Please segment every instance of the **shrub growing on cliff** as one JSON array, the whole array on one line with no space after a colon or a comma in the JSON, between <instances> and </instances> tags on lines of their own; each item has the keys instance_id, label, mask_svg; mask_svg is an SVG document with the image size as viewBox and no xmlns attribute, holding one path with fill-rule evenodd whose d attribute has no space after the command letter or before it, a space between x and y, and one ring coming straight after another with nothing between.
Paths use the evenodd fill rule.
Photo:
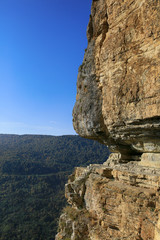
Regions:
<instances>
[{"instance_id":1,"label":"shrub growing on cliff","mask_svg":"<svg viewBox=\"0 0 160 240\"><path fill-rule=\"evenodd\" d=\"M73 222L76 218L77 220L78 215L80 212L80 211L74 208L72 208L72 207L67 205L63 210L62 212L65 213Z\"/></svg>"}]
</instances>

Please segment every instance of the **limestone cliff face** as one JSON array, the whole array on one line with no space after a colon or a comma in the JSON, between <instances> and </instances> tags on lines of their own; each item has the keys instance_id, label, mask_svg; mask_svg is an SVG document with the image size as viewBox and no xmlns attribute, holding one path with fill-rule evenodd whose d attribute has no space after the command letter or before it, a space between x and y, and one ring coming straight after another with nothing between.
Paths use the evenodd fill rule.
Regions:
<instances>
[{"instance_id":1,"label":"limestone cliff face","mask_svg":"<svg viewBox=\"0 0 160 240\"><path fill-rule=\"evenodd\" d=\"M59 232L56 237L56 240L120 240L124 239L131 240L160 240L160 169L148 168L141 166L134 162L130 162L126 164L119 164L118 159L120 158L113 153L107 162L102 165L92 165L86 168L77 168L74 173L69 179L69 181L66 185L66 196L71 207L67 207L63 214L61 216L59 224Z\"/></svg>"},{"instance_id":2,"label":"limestone cliff face","mask_svg":"<svg viewBox=\"0 0 160 240\"><path fill-rule=\"evenodd\" d=\"M77 98L73 113L73 125L78 134L84 137L95 139L109 145L112 152L120 152L124 155L141 155L141 153L160 153L160 137L159 133L160 127L160 23L160 1L156 0L93 0L90 19L87 31L88 45L83 62L79 69L77 85Z\"/></svg>"},{"instance_id":3,"label":"limestone cliff face","mask_svg":"<svg viewBox=\"0 0 160 240\"><path fill-rule=\"evenodd\" d=\"M60 219L59 226L59 232L56 237L57 240L160 240L160 0L93 0L90 18L87 30L88 45L83 62L79 69L77 85L77 98L73 113L73 125L78 134L84 137L97 140L107 145L113 153L107 162L102 165L92 165L86 168L77 168L66 186L66 196L71 206L66 208Z\"/></svg>"}]
</instances>

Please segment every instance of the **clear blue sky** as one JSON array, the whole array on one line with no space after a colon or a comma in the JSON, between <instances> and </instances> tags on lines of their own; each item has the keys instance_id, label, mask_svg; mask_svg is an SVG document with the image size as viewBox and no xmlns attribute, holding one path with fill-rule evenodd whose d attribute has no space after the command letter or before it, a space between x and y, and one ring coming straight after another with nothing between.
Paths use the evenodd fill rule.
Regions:
<instances>
[{"instance_id":1,"label":"clear blue sky","mask_svg":"<svg viewBox=\"0 0 160 240\"><path fill-rule=\"evenodd\" d=\"M56 135L75 134L72 125L72 110L75 102L76 92L76 84L78 68L82 62L85 48L87 47L86 30L89 18L91 5L91 0L18 0L0 0L0 133L23 134L45 134Z\"/></svg>"}]
</instances>

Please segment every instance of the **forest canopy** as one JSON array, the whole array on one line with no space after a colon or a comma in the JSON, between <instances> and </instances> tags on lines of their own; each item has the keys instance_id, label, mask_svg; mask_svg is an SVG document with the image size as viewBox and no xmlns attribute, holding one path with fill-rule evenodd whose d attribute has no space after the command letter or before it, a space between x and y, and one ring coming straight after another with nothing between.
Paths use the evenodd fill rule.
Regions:
<instances>
[{"instance_id":1,"label":"forest canopy","mask_svg":"<svg viewBox=\"0 0 160 240\"><path fill-rule=\"evenodd\" d=\"M57 228L57 223L60 213L66 202L64 196L64 186L69 174L71 174L75 166L86 166L92 163L103 163L108 158L109 152L106 146L102 145L95 141L84 139L78 136L60 136L28 135L0 135L0 219L0 240L29 240L54 240Z\"/></svg>"}]
</instances>

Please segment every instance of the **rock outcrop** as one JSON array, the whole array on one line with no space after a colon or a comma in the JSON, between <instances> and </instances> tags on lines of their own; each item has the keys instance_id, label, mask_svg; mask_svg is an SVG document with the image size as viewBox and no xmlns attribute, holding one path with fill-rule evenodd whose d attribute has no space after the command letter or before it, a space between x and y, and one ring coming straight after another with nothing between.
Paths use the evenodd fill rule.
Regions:
<instances>
[{"instance_id":1,"label":"rock outcrop","mask_svg":"<svg viewBox=\"0 0 160 240\"><path fill-rule=\"evenodd\" d=\"M78 134L84 137L95 139L108 145L112 152L120 152L129 159L133 156L139 157L142 153L160 153L160 56L160 1L156 0L93 0L90 18L87 31L88 45L83 62L79 69L77 85L77 97L75 106L73 112L73 125ZM158 155L154 155L155 160Z\"/></svg>"},{"instance_id":2,"label":"rock outcrop","mask_svg":"<svg viewBox=\"0 0 160 240\"><path fill-rule=\"evenodd\" d=\"M119 157L114 154L111 154L110 159L102 165L91 165L86 168L77 168L74 173L69 179L69 181L65 188L66 190L66 196L71 207L67 207L60 219L59 228L59 232L56 237L56 240L120 240L124 239L131 240L160 240L160 234L160 169L158 169L141 166L134 162L124 163L123 164L118 161Z\"/></svg>"},{"instance_id":3,"label":"rock outcrop","mask_svg":"<svg viewBox=\"0 0 160 240\"><path fill-rule=\"evenodd\" d=\"M73 113L73 125L78 134L84 137L100 141L108 146L113 153L107 162L102 165L92 165L86 168L77 168L66 186L66 196L71 207L67 207L60 219L59 230L55 240L160 240L160 0L93 0L90 18L87 30L88 46L85 53L83 62L79 69L77 85L77 95Z\"/></svg>"}]
</instances>

